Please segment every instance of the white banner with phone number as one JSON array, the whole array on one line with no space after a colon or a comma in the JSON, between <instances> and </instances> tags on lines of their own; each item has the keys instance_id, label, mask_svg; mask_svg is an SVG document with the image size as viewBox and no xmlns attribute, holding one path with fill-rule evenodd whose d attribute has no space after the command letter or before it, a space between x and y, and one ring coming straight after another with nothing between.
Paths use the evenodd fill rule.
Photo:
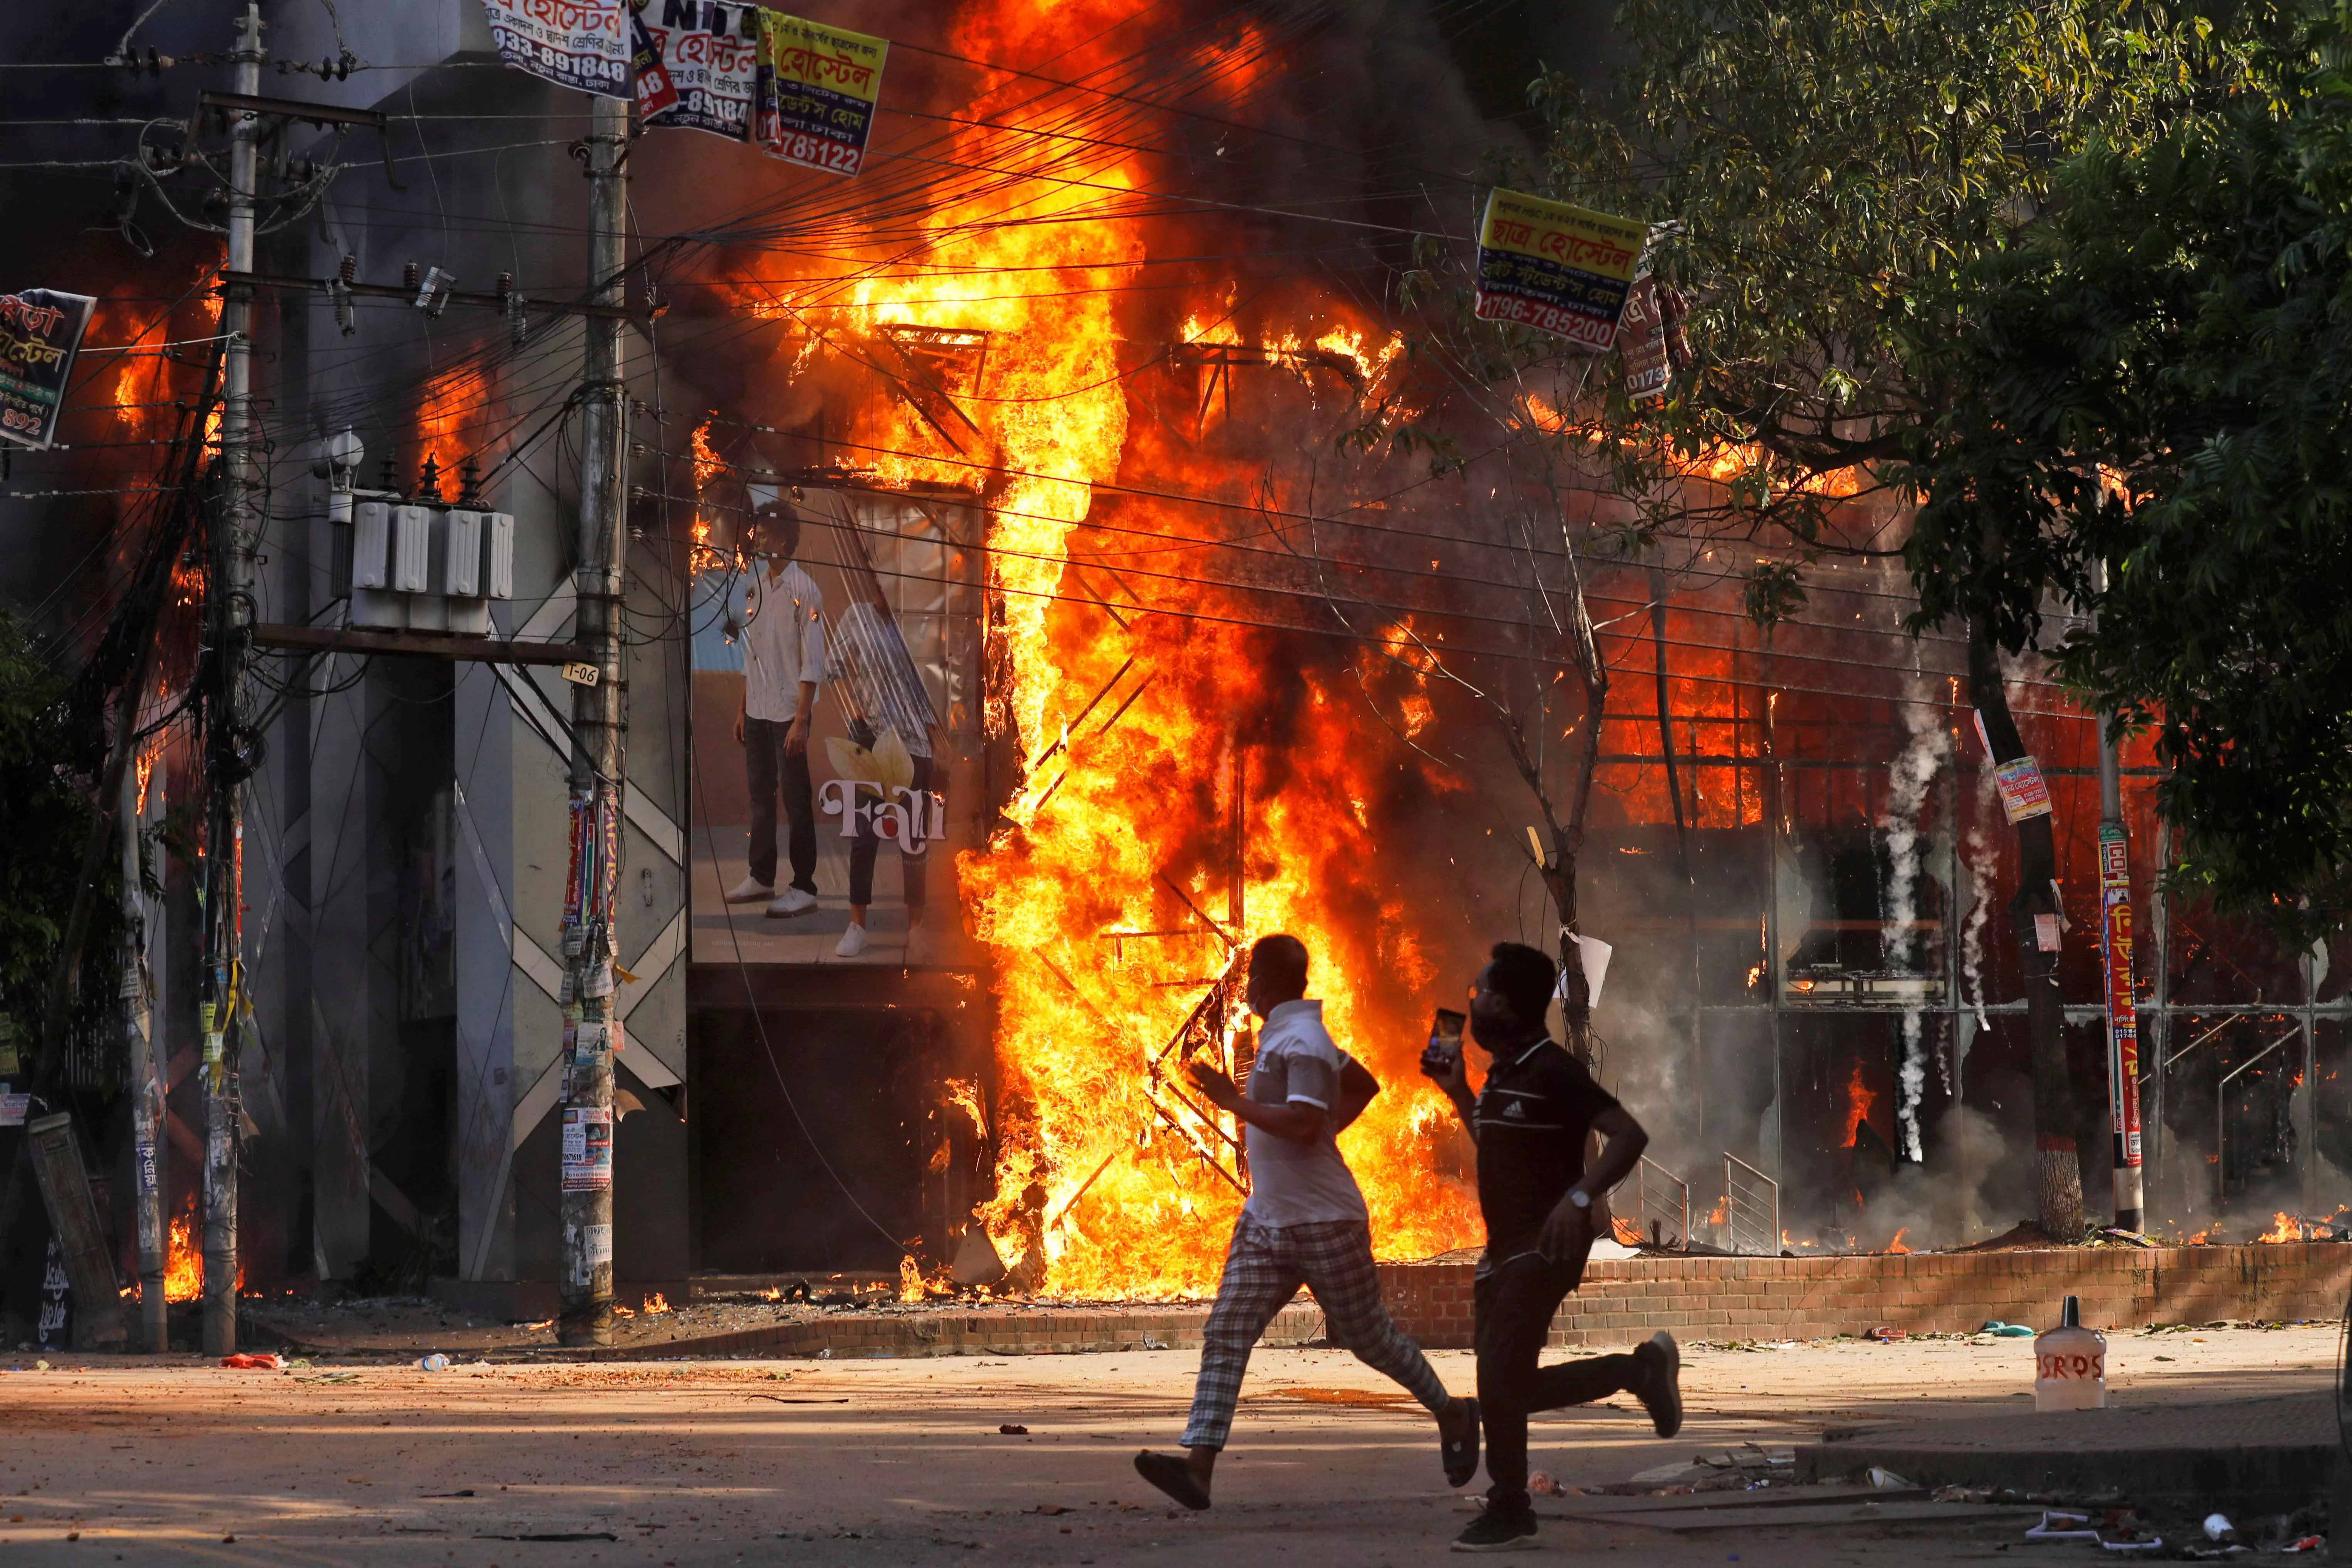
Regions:
<instances>
[{"instance_id":1,"label":"white banner with phone number","mask_svg":"<svg viewBox=\"0 0 2352 1568\"><path fill-rule=\"evenodd\" d=\"M630 96L631 12L626 0L481 0L504 63L559 86L606 96Z\"/></svg>"}]
</instances>

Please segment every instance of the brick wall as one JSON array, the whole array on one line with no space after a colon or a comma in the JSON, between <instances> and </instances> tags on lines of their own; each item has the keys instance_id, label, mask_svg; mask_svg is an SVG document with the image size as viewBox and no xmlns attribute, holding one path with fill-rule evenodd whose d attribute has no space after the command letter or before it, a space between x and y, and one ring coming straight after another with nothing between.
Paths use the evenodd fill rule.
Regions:
<instances>
[{"instance_id":1,"label":"brick wall","mask_svg":"<svg viewBox=\"0 0 2352 1568\"><path fill-rule=\"evenodd\" d=\"M2352 1246L2336 1242L2155 1249L2108 1248L1796 1259L1648 1257L1595 1262L1554 1320L1553 1345L1622 1345L1663 1327L1684 1338L1719 1340L1804 1339L1863 1333L1881 1324L1910 1332L1971 1333L1990 1318L2042 1327L2057 1322L2063 1296L2079 1296L2084 1323L2097 1329L2219 1321L2294 1321L2342 1318L2352 1285ZM1425 1261L1381 1264L1384 1295L1400 1326L1431 1348L1466 1348L1472 1343L1474 1260L1452 1256Z\"/></svg>"},{"instance_id":2,"label":"brick wall","mask_svg":"<svg viewBox=\"0 0 2352 1568\"><path fill-rule=\"evenodd\" d=\"M681 1333L670 1341L650 1341L574 1354L596 1361L646 1361L676 1357L753 1356L917 1357L975 1354L1000 1355L1198 1348L1210 1308L1204 1303L1196 1306L1006 1307L963 1311L932 1310L829 1313L795 1322L722 1333ZM1270 1346L1297 1346L1321 1338L1323 1314L1305 1297L1276 1315L1260 1342Z\"/></svg>"}]
</instances>

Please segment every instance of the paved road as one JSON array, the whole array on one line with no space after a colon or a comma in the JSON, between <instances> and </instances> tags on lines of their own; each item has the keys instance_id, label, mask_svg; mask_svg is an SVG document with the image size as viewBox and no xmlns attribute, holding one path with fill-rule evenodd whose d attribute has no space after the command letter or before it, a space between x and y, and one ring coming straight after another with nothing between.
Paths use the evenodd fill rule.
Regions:
<instances>
[{"instance_id":1,"label":"paved road","mask_svg":"<svg viewBox=\"0 0 2352 1568\"><path fill-rule=\"evenodd\" d=\"M1172 1517L1129 1469L1137 1447L1169 1444L1180 1429L1195 1355L1180 1352L1026 1358L457 1367L439 1375L375 1365L240 1374L202 1364L58 1357L52 1370L0 1371L0 1568L11 1563L342 1563L371 1568L601 1568L759 1563L1065 1565L1122 1563L1231 1568L1274 1563L1370 1568L1439 1561L1469 1505L1443 1486L1426 1419L1341 1352L1261 1352L1211 1513ZM2032 1342L1846 1343L1748 1350L1693 1348L1686 1364L1691 1424L1678 1441L1659 1441L1629 1401L1538 1421L1536 1463L1578 1485L1609 1483L1706 1448L1803 1441L1827 1423L1984 1416L2023 1406ZM1872 1522L1679 1535L1620 1522L1548 1521L1546 1550L1671 1565L1742 1562L1743 1568L1994 1561L2018 1527L2006 1518L1900 1526ZM2119 1402L2237 1398L2326 1387L2338 1348L2335 1327L2118 1336L2112 1355ZM1443 1352L1434 1359L1452 1385L1470 1386L1469 1357ZM614 1539L535 1542L510 1537L565 1534Z\"/></svg>"}]
</instances>

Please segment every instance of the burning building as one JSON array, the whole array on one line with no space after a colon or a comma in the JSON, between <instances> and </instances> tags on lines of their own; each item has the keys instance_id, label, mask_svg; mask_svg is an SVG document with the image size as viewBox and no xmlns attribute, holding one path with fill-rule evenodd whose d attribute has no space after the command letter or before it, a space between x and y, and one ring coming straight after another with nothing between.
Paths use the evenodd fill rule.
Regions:
<instances>
[{"instance_id":1,"label":"burning building","mask_svg":"<svg viewBox=\"0 0 2352 1568\"><path fill-rule=\"evenodd\" d=\"M2015 864L1953 643L1905 632L1908 583L1882 552L1825 559L1797 617L1760 629L1741 609L1753 543L1639 537L1557 415L1580 384L1572 364L1507 398L1465 383L1398 296L1418 235L1461 241L1480 185L1461 172L1517 132L1483 116L1429 16L1150 11L973 0L841 18L898 39L885 127L856 183L793 171L719 137L656 129L631 144L636 248L628 287L627 811L621 847L615 1261L625 1289L682 1292L694 1276L856 1270L1100 1298L1205 1291L1249 1176L1232 1124L1193 1100L1176 1064L1200 1051L1247 1070L1236 956L1268 931L1302 937L1334 1032L1387 1086L1347 1139L1384 1256L1424 1256L1479 1242L1465 1140L1414 1069L1431 1007L1457 998L1492 941L1559 946L1548 821L1593 761L1577 870L1581 931L1612 948L1593 1022L1598 1070L1657 1136L1622 1225L1671 1242L1886 1248L1971 1240L2030 1213L2031 1082L2009 912ZM537 1314L556 1273L566 694L553 667L347 652L286 661L248 827L247 1252L259 1276L411 1283ZM364 483L407 495L461 486L514 520L514 598L492 608L501 639L559 641L571 622L581 219L570 160L580 100L499 67L472 5L447 25L284 11L273 52L396 63L305 89L387 114L385 159L347 160L326 196L266 241L271 451L265 621L333 627L346 613L320 444L348 428L365 444ZM2325 1215L2344 1197L2343 971L2158 903L2142 921L2152 1215L2198 1230L2237 1210ZM751 513L791 507L834 649L812 726L817 904L778 916L723 896L747 870L741 609ZM2095 724L2026 668L2011 696L2054 794L2068 919L2095 930ZM2096 947L2072 936L2063 973L2095 1207L2106 1190ZM2137 886L2162 859L2147 757L2126 754ZM193 1045L185 957L156 965L167 1054ZM349 293L436 270L500 305ZM1845 523L1881 549L1900 509L1856 494ZM1607 696L1588 704L1572 640L1581 599ZM134 387L92 392L83 417L131 419ZM1748 459L1735 452L1680 480L1714 495ZM725 30L738 5L676 22Z\"/></svg>"}]
</instances>

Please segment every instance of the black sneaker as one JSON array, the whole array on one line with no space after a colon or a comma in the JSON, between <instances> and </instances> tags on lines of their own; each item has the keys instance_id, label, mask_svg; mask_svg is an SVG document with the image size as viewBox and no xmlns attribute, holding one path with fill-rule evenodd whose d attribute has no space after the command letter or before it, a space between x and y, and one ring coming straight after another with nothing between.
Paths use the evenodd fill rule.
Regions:
<instances>
[{"instance_id":1,"label":"black sneaker","mask_svg":"<svg viewBox=\"0 0 2352 1568\"><path fill-rule=\"evenodd\" d=\"M1670 1333L1660 1331L1632 1353L1641 1368L1642 1380L1633 1391L1649 1414L1658 1436L1670 1438L1678 1433L1683 1424L1683 1406L1679 1386L1679 1348Z\"/></svg>"},{"instance_id":2,"label":"black sneaker","mask_svg":"<svg viewBox=\"0 0 2352 1568\"><path fill-rule=\"evenodd\" d=\"M1532 1550L1538 1546L1538 1526L1531 1511L1507 1514L1490 1509L1483 1512L1451 1543L1453 1552L1480 1552Z\"/></svg>"}]
</instances>

